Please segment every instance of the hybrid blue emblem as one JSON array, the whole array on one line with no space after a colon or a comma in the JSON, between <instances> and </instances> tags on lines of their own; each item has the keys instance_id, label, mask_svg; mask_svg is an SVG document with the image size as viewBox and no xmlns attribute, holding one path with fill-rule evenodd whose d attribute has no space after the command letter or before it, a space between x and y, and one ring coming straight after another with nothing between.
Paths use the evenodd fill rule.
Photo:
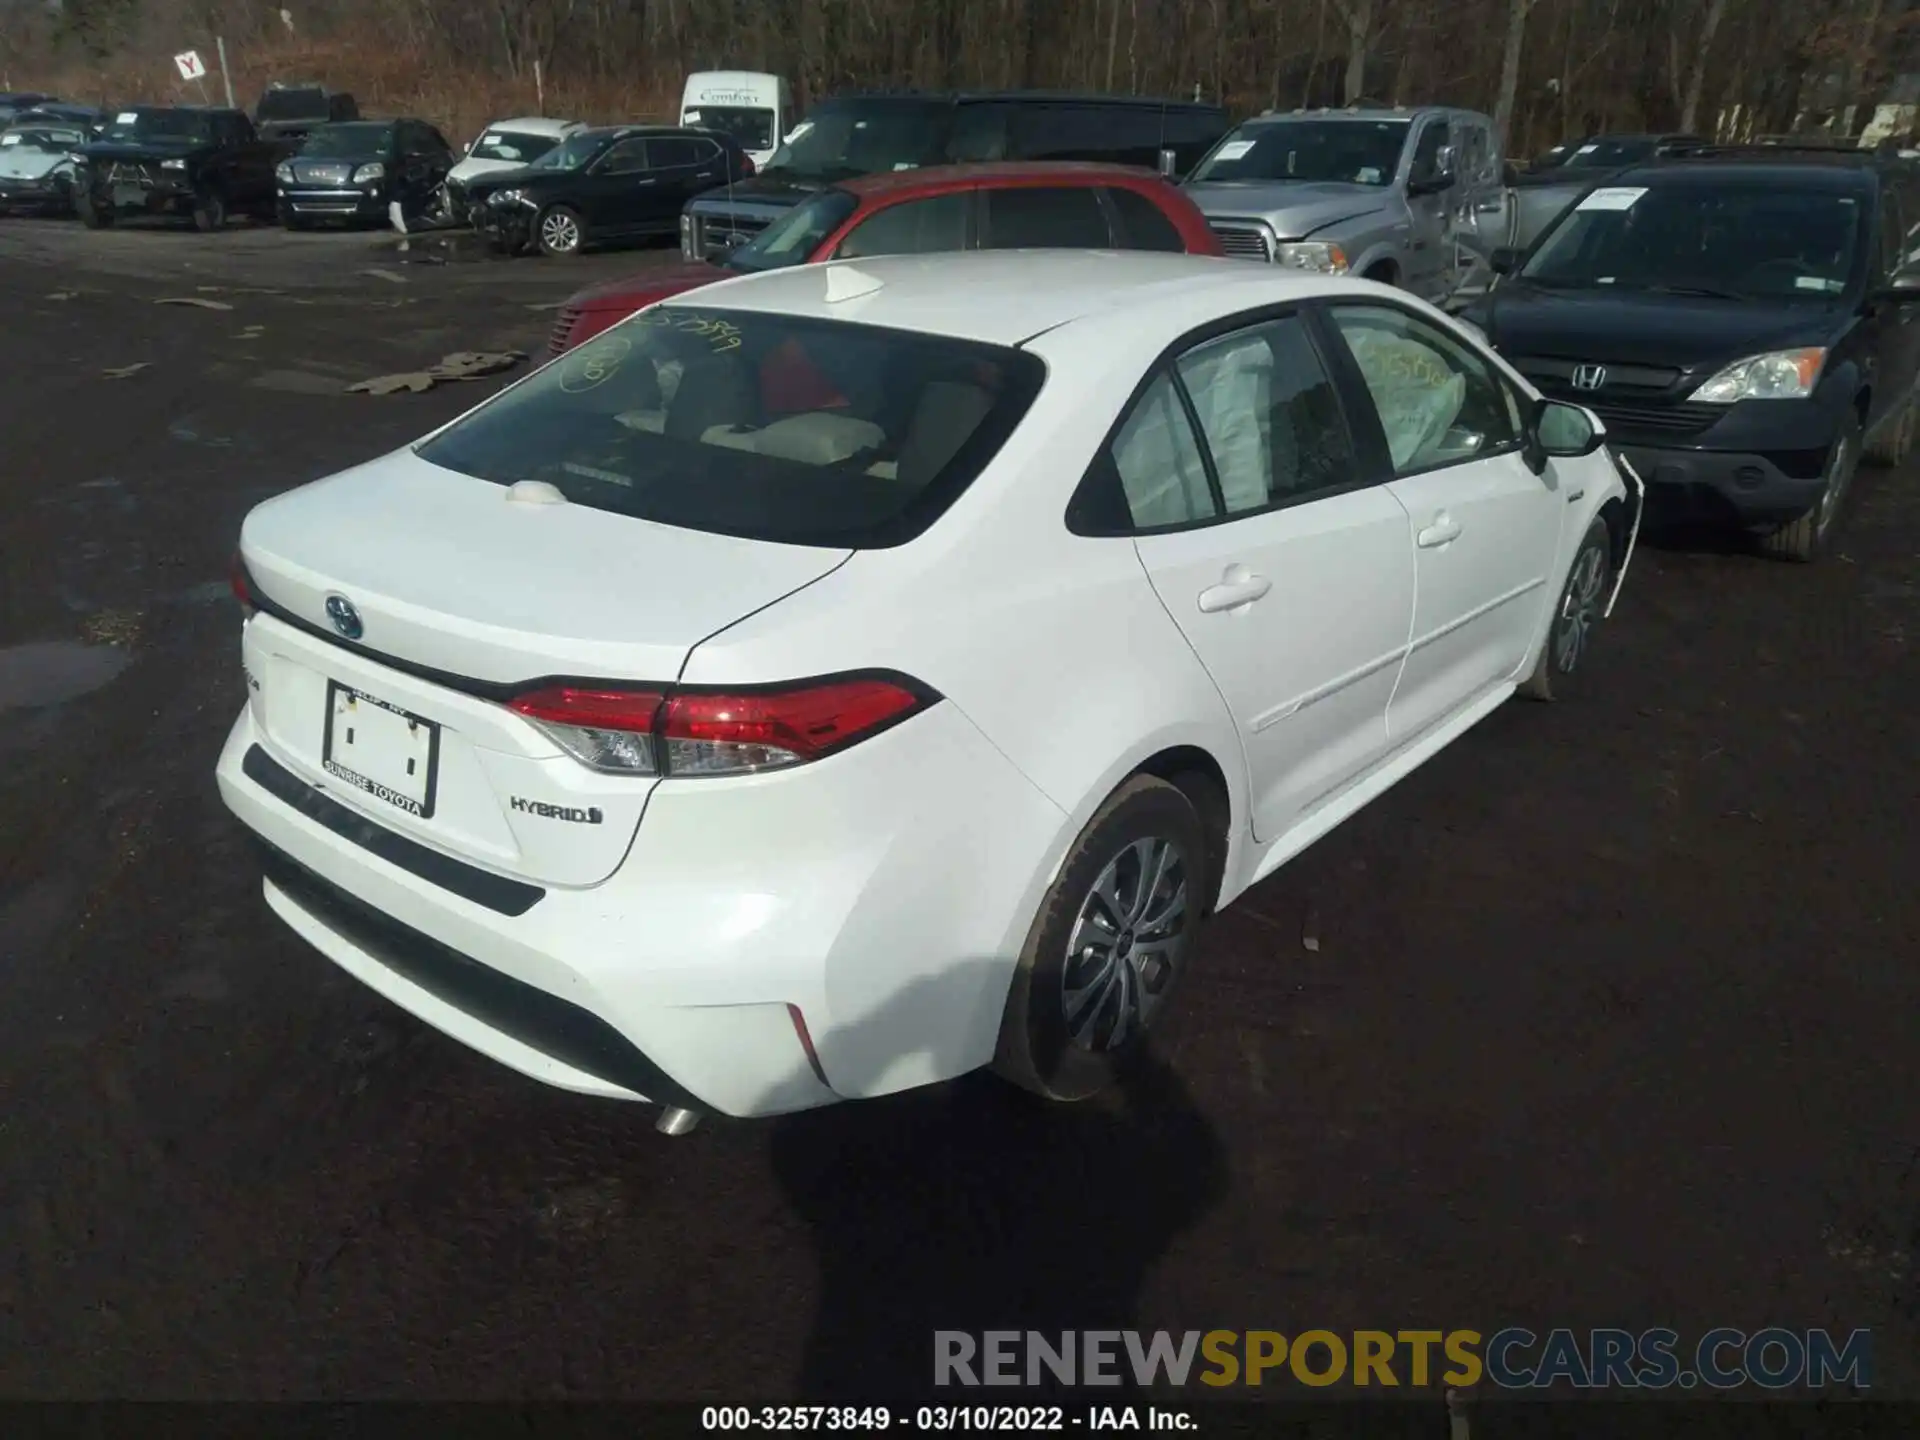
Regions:
<instances>
[{"instance_id":1,"label":"hybrid blue emblem","mask_svg":"<svg viewBox=\"0 0 1920 1440\"><path fill-rule=\"evenodd\" d=\"M361 618L353 604L343 595L329 594L325 601L326 614L336 631L347 640L357 640L362 637L364 628Z\"/></svg>"}]
</instances>

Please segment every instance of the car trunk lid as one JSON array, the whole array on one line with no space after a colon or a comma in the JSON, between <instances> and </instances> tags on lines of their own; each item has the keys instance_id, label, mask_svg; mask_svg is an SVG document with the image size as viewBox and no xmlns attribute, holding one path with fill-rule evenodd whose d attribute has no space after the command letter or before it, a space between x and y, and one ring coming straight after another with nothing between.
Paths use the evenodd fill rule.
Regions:
<instances>
[{"instance_id":1,"label":"car trunk lid","mask_svg":"<svg viewBox=\"0 0 1920 1440\"><path fill-rule=\"evenodd\" d=\"M744 540L680 529L566 503L529 502L503 486L453 473L402 452L270 500L247 517L240 549L249 584L265 613L248 626L247 663L254 714L276 758L305 780L381 825L503 872L561 886L594 884L610 875L627 849L654 781L646 775L600 773L569 757L543 729L506 709L506 701L558 676L637 686L673 682L698 642L833 571L851 552Z\"/></svg>"}]
</instances>

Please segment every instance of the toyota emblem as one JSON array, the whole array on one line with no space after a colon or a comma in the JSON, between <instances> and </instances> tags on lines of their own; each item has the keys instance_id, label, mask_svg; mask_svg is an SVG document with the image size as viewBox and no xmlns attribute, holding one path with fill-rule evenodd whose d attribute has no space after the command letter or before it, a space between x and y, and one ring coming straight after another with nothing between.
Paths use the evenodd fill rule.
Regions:
<instances>
[{"instance_id":1,"label":"toyota emblem","mask_svg":"<svg viewBox=\"0 0 1920 1440\"><path fill-rule=\"evenodd\" d=\"M1575 367L1572 374L1572 385L1574 389L1582 391L1594 391L1599 389L1605 384L1607 372L1604 366L1596 364L1582 364Z\"/></svg>"},{"instance_id":2,"label":"toyota emblem","mask_svg":"<svg viewBox=\"0 0 1920 1440\"><path fill-rule=\"evenodd\" d=\"M354 606L344 595L330 593L325 600L325 611L333 627L340 635L349 640L357 640L361 638L364 628L360 615Z\"/></svg>"}]
</instances>

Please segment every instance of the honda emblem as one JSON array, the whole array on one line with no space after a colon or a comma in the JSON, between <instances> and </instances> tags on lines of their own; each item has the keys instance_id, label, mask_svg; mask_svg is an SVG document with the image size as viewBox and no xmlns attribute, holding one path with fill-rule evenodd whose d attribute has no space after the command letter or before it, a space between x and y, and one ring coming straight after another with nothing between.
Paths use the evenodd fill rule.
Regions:
<instances>
[{"instance_id":1,"label":"honda emblem","mask_svg":"<svg viewBox=\"0 0 1920 1440\"><path fill-rule=\"evenodd\" d=\"M1572 385L1575 390L1584 391L1596 391L1604 385L1607 373L1605 367L1597 364L1582 364L1575 367L1572 373Z\"/></svg>"}]
</instances>

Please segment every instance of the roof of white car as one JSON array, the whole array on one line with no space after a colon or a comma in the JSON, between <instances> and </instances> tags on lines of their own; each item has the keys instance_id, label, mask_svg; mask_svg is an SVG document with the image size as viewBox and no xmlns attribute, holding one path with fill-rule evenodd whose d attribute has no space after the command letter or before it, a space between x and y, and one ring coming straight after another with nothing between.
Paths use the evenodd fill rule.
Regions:
<instances>
[{"instance_id":1,"label":"roof of white car","mask_svg":"<svg viewBox=\"0 0 1920 1440\"><path fill-rule=\"evenodd\" d=\"M847 260L766 271L704 287L671 303L710 308L753 310L848 321L1011 346L1073 322L1100 317L1175 336L1216 318L1267 305L1363 288L1353 282L1240 260L1161 253L1051 250L1007 250Z\"/></svg>"},{"instance_id":2,"label":"roof of white car","mask_svg":"<svg viewBox=\"0 0 1920 1440\"><path fill-rule=\"evenodd\" d=\"M582 122L544 117L520 117L492 121L485 130L507 129L526 134L559 137L582 127Z\"/></svg>"}]
</instances>

